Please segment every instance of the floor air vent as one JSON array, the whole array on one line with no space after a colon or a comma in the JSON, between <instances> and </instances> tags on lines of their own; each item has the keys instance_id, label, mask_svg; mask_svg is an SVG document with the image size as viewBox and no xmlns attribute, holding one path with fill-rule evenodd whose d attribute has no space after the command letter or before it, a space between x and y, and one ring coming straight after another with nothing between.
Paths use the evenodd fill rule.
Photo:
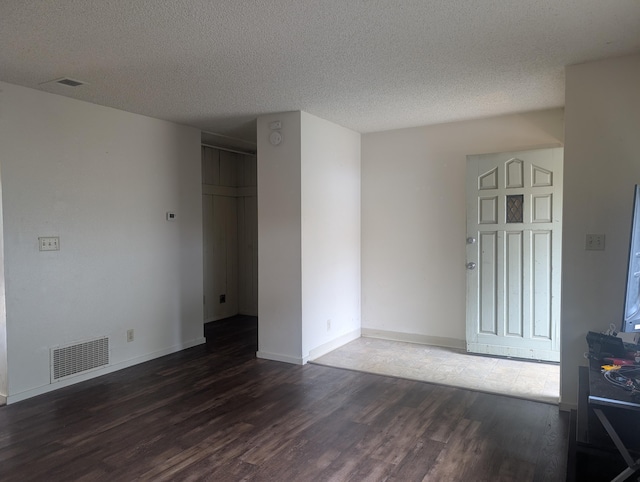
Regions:
<instances>
[{"instance_id":1,"label":"floor air vent","mask_svg":"<svg viewBox=\"0 0 640 482\"><path fill-rule=\"evenodd\" d=\"M103 337L88 341L51 349L51 382L58 381L62 379L100 368L109 364L109 337Z\"/></svg>"}]
</instances>

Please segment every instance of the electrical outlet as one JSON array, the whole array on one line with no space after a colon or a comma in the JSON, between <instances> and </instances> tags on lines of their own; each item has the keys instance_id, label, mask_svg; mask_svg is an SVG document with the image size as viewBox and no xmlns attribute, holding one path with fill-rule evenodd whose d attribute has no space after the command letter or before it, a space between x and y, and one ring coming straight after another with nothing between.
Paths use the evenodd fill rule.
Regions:
<instances>
[{"instance_id":1,"label":"electrical outlet","mask_svg":"<svg viewBox=\"0 0 640 482\"><path fill-rule=\"evenodd\" d=\"M221 294L219 297L219 302L222 303L226 303L226 294Z\"/></svg>"},{"instance_id":2,"label":"electrical outlet","mask_svg":"<svg viewBox=\"0 0 640 482\"><path fill-rule=\"evenodd\" d=\"M605 234L587 234L586 239L585 250L605 250Z\"/></svg>"},{"instance_id":3,"label":"electrical outlet","mask_svg":"<svg viewBox=\"0 0 640 482\"><path fill-rule=\"evenodd\" d=\"M127 342L131 342L134 341L134 329L128 329L127 332Z\"/></svg>"}]
</instances>

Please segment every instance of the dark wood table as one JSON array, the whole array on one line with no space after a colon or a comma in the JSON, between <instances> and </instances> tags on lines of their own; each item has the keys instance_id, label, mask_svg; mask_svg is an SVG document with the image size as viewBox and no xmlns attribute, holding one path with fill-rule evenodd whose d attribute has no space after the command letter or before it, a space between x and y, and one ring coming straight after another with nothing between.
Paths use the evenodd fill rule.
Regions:
<instances>
[{"instance_id":1,"label":"dark wood table","mask_svg":"<svg viewBox=\"0 0 640 482\"><path fill-rule=\"evenodd\" d=\"M606 380L601 372L600 363L592 362L589 371L589 383L588 404L606 432L624 459L628 467L614 478L612 482L620 482L626 480L640 468L640 458L634 459L631 452L637 453L640 448L640 398L633 397L631 392L613 384ZM603 443L602 437L592 433L590 442L596 442Z\"/></svg>"}]
</instances>

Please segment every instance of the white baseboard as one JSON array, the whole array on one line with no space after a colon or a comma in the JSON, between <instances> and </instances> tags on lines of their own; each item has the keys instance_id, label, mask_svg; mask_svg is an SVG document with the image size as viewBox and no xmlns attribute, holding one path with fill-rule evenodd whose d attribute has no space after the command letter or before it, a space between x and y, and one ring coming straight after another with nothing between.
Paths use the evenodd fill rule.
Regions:
<instances>
[{"instance_id":1,"label":"white baseboard","mask_svg":"<svg viewBox=\"0 0 640 482\"><path fill-rule=\"evenodd\" d=\"M256 351L256 357L261 359L265 359L269 360L282 362L299 365L303 365L307 363L308 360L307 357L295 357L288 355L279 354L266 352L262 351Z\"/></svg>"},{"instance_id":2,"label":"white baseboard","mask_svg":"<svg viewBox=\"0 0 640 482\"><path fill-rule=\"evenodd\" d=\"M7 397L3 395L0 395L0 406L5 405L6 405L7 401Z\"/></svg>"},{"instance_id":3,"label":"white baseboard","mask_svg":"<svg viewBox=\"0 0 640 482\"><path fill-rule=\"evenodd\" d=\"M203 325L208 323L227 319L228 318L232 318L232 317L240 315L245 316L252 316L257 317L257 312L241 311L234 315L226 315L212 316L208 318L204 319Z\"/></svg>"},{"instance_id":4,"label":"white baseboard","mask_svg":"<svg viewBox=\"0 0 640 482\"><path fill-rule=\"evenodd\" d=\"M257 309L256 311L248 310L240 310L238 314L238 315L251 316L256 317L258 316Z\"/></svg>"},{"instance_id":5,"label":"white baseboard","mask_svg":"<svg viewBox=\"0 0 640 482\"><path fill-rule=\"evenodd\" d=\"M363 328L361 330L361 336L364 337L375 338L389 340L444 347L466 350L466 341L452 338L431 336L411 333L407 333Z\"/></svg>"},{"instance_id":6,"label":"white baseboard","mask_svg":"<svg viewBox=\"0 0 640 482\"><path fill-rule=\"evenodd\" d=\"M148 361L173 353L205 343L206 339L203 336L190 341L148 354L137 357L104 367L103 369L93 371L63 380L20 392L6 397L6 404L11 404L65 387L72 385L104 375Z\"/></svg>"},{"instance_id":7,"label":"white baseboard","mask_svg":"<svg viewBox=\"0 0 640 482\"><path fill-rule=\"evenodd\" d=\"M562 411L566 411L577 410L577 404L567 403L560 402L559 405L559 410Z\"/></svg>"},{"instance_id":8,"label":"white baseboard","mask_svg":"<svg viewBox=\"0 0 640 482\"><path fill-rule=\"evenodd\" d=\"M309 351L308 355L301 357L296 357L282 354L260 351L256 352L257 358L265 359L299 365L305 365L308 361L319 357L343 345L360 337L360 328L317 347Z\"/></svg>"},{"instance_id":9,"label":"white baseboard","mask_svg":"<svg viewBox=\"0 0 640 482\"><path fill-rule=\"evenodd\" d=\"M309 351L308 359L313 360L350 342L361 337L361 329L358 329L351 332L341 336L337 338L319 346Z\"/></svg>"}]
</instances>

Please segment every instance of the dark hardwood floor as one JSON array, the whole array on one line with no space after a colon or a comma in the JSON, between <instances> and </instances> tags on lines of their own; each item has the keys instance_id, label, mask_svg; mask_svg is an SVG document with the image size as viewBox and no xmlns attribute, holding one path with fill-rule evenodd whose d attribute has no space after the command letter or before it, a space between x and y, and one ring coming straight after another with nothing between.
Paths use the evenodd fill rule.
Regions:
<instances>
[{"instance_id":1,"label":"dark hardwood floor","mask_svg":"<svg viewBox=\"0 0 640 482\"><path fill-rule=\"evenodd\" d=\"M54 480L119 481L142 480L289 481L549 481L564 481L569 417L551 405L315 365L297 366L254 358L256 334L255 319L246 318L207 327L208 343L203 345L8 406L0 408L0 481Z\"/></svg>"}]
</instances>

